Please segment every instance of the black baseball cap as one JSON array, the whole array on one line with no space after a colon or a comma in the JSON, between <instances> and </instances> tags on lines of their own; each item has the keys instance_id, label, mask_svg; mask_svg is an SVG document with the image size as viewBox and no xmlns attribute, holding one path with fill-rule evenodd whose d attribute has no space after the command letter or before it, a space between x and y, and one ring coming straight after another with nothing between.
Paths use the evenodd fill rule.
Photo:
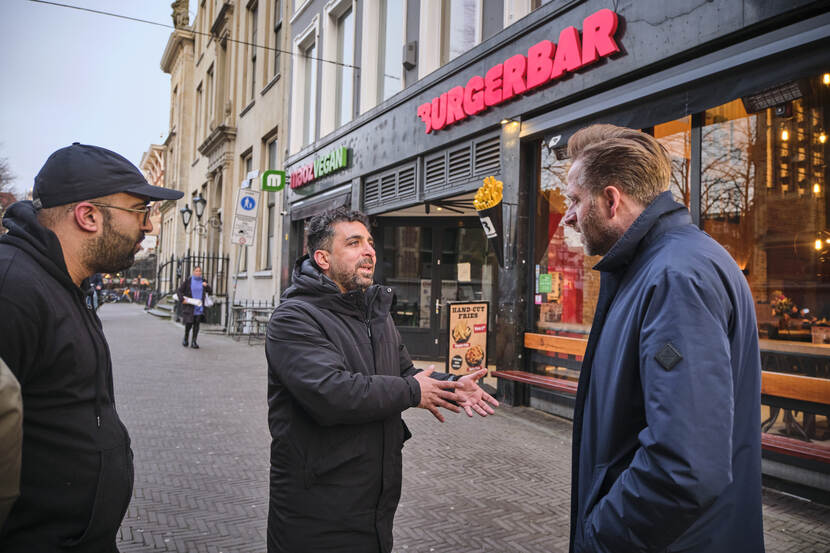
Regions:
<instances>
[{"instance_id":1,"label":"black baseball cap","mask_svg":"<svg viewBox=\"0 0 830 553\"><path fill-rule=\"evenodd\" d=\"M51 154L35 178L33 193L33 203L37 209L58 206L122 192L144 197L150 200L175 200L183 197L183 192L150 185L137 167L121 155L101 147L76 143L58 150Z\"/></svg>"}]
</instances>

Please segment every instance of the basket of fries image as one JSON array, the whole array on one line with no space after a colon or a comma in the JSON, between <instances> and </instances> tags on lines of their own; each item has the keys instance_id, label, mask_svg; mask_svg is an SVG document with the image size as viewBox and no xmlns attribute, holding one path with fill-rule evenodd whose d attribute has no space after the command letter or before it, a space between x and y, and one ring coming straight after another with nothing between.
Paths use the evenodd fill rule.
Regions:
<instances>
[{"instance_id":1,"label":"basket of fries image","mask_svg":"<svg viewBox=\"0 0 830 553\"><path fill-rule=\"evenodd\" d=\"M457 344L466 343L470 338L472 334L472 328L466 323L468 322L462 320L457 324L453 328L451 333L453 341Z\"/></svg>"},{"instance_id":2,"label":"basket of fries image","mask_svg":"<svg viewBox=\"0 0 830 553\"><path fill-rule=\"evenodd\" d=\"M503 254L502 213L503 183L490 176L483 180L483 184L477 191L473 201L486 235L496 254L500 266L504 267Z\"/></svg>"}]
</instances>

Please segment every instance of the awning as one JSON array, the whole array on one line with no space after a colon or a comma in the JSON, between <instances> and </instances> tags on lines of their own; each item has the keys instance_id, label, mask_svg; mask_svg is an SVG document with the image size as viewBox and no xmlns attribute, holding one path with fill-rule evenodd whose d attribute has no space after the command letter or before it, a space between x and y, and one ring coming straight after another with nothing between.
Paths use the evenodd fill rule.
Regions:
<instances>
[{"instance_id":1,"label":"awning","mask_svg":"<svg viewBox=\"0 0 830 553\"><path fill-rule=\"evenodd\" d=\"M290 217L291 221L296 221L306 219L323 212L341 207L351 207L351 184L347 186L328 191L313 197L296 202L290 206Z\"/></svg>"}]
</instances>

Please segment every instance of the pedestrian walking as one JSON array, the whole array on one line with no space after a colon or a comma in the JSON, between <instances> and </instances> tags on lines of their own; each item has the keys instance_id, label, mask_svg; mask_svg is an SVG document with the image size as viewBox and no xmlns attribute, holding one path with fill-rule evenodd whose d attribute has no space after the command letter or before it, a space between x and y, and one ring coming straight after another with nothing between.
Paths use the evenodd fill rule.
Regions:
<instances>
[{"instance_id":1,"label":"pedestrian walking","mask_svg":"<svg viewBox=\"0 0 830 553\"><path fill-rule=\"evenodd\" d=\"M0 240L0 354L21 385L23 405L23 437L20 493L0 533L0 550L5 553L58 552L116 552L116 534L130 500L133 480L132 453L128 434L115 409L110 351L95 309L87 301L90 276L97 272L115 272L130 267L146 233L152 231L148 201L181 199L183 193L149 185L139 170L121 155L103 148L76 143L53 153L35 178L32 201L18 201L8 209L2 222L8 231Z\"/></svg>"},{"instance_id":2,"label":"pedestrian walking","mask_svg":"<svg viewBox=\"0 0 830 553\"><path fill-rule=\"evenodd\" d=\"M178 295L181 302L181 314L185 329L182 345L187 348L189 342L191 348L199 349L197 339L200 328L200 323L205 320L204 312L206 299L212 292L211 286L203 279L201 267L196 266L188 277L183 280L178 290ZM188 341L192 330L192 341Z\"/></svg>"},{"instance_id":3,"label":"pedestrian walking","mask_svg":"<svg viewBox=\"0 0 830 553\"><path fill-rule=\"evenodd\" d=\"M439 421L444 421L440 408L456 412L462 407L469 416L491 414L498 403L477 385L485 369L454 381L452 376L415 369L389 312L393 299L393 289L372 283L376 259L367 219L362 213L338 209L314 217L308 225L307 252L294 266L291 286L286 290L268 325L267 338L269 425L272 436L269 515L267 536L269 553L391 552L393 518L401 494L403 442L411 435L401 418L401 412L415 406L430 410Z\"/></svg>"},{"instance_id":4,"label":"pedestrian walking","mask_svg":"<svg viewBox=\"0 0 830 553\"><path fill-rule=\"evenodd\" d=\"M575 133L569 141L570 168L566 193L569 205L563 222L580 233L587 254L604 256L594 268L601 274L599 299L582 366L574 414L571 551L577 553L684 551L688 553L762 552L764 548L761 506L760 393L760 356L754 304L746 279L729 254L693 223L688 209L674 201L668 190L672 163L658 140L640 131L600 124Z\"/></svg>"}]
</instances>

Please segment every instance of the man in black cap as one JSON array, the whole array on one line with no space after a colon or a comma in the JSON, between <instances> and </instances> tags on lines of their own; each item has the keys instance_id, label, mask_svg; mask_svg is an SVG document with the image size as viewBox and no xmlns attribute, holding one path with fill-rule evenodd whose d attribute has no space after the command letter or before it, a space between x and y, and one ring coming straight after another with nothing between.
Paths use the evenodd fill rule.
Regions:
<instances>
[{"instance_id":1,"label":"man in black cap","mask_svg":"<svg viewBox=\"0 0 830 553\"><path fill-rule=\"evenodd\" d=\"M89 277L97 272L116 272L130 267L146 233L151 231L149 200L180 199L183 193L149 185L136 167L117 153L98 147L75 143L52 154L34 180L33 201L16 202L7 211L2 224L9 229L0 239L0 355L20 382L23 400L23 443L20 494L0 532L0 550L7 553L40 551L105 552L117 551L116 534L132 495L133 470L129 436L115 409L110 353L99 319L86 298Z\"/></svg>"}]
</instances>

